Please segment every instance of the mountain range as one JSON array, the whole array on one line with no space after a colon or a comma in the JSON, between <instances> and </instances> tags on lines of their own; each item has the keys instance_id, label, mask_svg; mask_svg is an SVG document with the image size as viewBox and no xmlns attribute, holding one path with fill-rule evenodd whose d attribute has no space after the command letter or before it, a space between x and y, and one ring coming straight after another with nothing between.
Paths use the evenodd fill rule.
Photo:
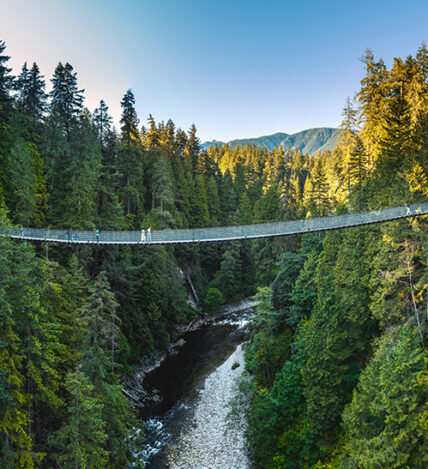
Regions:
<instances>
[{"instance_id":1,"label":"mountain range","mask_svg":"<svg viewBox=\"0 0 428 469\"><path fill-rule=\"evenodd\" d=\"M261 147L265 147L269 151L281 146L286 150L289 148L294 149L298 149L303 153L314 154L328 150L333 150L338 144L339 130L334 128L312 128L293 134L288 134L280 132L274 134L255 138L237 139L225 142L233 148L238 145L255 144ZM217 144L222 145L226 143L216 140L205 142L201 145L204 150Z\"/></svg>"}]
</instances>

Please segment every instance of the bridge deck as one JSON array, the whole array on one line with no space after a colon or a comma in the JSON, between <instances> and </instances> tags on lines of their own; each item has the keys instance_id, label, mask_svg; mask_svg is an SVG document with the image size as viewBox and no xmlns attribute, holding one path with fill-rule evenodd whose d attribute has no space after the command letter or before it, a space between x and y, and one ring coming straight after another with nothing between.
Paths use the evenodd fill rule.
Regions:
<instances>
[{"instance_id":1,"label":"bridge deck","mask_svg":"<svg viewBox=\"0 0 428 469\"><path fill-rule=\"evenodd\" d=\"M60 243L101 244L169 244L226 241L274 237L330 230L371 224L428 214L428 202L411 204L409 213L408 206L402 206L377 210L326 217L279 222L249 225L190 229L164 230L152 231L152 242L142 243L140 231L100 231L99 240L96 239L95 231L79 231L79 240L69 241L66 230L56 230L33 228L23 228L23 234L16 230L0 229L1 236L32 241L39 241Z\"/></svg>"}]
</instances>

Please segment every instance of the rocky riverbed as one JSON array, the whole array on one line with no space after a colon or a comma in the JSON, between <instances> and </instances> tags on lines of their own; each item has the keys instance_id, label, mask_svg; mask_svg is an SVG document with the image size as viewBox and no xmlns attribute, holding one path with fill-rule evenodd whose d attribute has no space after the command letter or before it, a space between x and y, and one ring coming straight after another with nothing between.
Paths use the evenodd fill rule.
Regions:
<instances>
[{"instance_id":1,"label":"rocky riverbed","mask_svg":"<svg viewBox=\"0 0 428 469\"><path fill-rule=\"evenodd\" d=\"M244 368L244 356L241 343L224 363L208 376L203 387L200 391L193 416L175 440L168 445L166 450L169 469L246 469L250 467L249 461L245 452L242 428L228 428L227 421L227 415L230 409L229 404L236 394L236 384Z\"/></svg>"},{"instance_id":2,"label":"rocky riverbed","mask_svg":"<svg viewBox=\"0 0 428 469\"><path fill-rule=\"evenodd\" d=\"M124 394L137 406L147 410L157 405L163 398L158 389L146 385L146 376L153 374L169 357L173 357L177 355L188 339L189 334L208 327L226 325L234 327L243 327L247 325L249 315L251 314L256 304L254 300L246 299L235 304L224 305L218 314L214 315L203 314L189 324L180 326L177 332L179 338L175 342L171 343L166 351L158 351L152 356L144 356L137 365L136 370L133 376L129 377L124 384Z\"/></svg>"},{"instance_id":3,"label":"rocky riverbed","mask_svg":"<svg viewBox=\"0 0 428 469\"><path fill-rule=\"evenodd\" d=\"M145 376L142 386L148 395L158 394L159 398L151 403L151 407L142 408L142 416L145 420L147 438L144 450L149 469L218 469L246 469L250 467L245 452L242 426L234 426L226 432L228 421L229 403L235 395L237 382L244 369L244 360L242 344L246 339L249 321L254 307L253 303L245 302L243 310L236 306L228 309L227 313L212 319L194 330L189 330L183 336L184 344L163 360L160 366Z\"/></svg>"}]
</instances>

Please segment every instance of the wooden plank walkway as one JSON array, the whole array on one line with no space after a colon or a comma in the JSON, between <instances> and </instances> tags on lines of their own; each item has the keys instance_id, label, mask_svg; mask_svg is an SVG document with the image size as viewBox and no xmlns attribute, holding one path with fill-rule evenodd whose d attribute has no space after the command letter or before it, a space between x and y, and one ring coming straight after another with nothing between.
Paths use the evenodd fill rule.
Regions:
<instances>
[{"instance_id":1,"label":"wooden plank walkway","mask_svg":"<svg viewBox=\"0 0 428 469\"><path fill-rule=\"evenodd\" d=\"M150 242L141 242L141 231L100 231L98 240L95 231L79 231L78 239L69 240L67 230L55 230L35 228L23 228L23 231L0 228L0 236L31 241L37 241L57 243L82 244L96 244L139 245L213 242L263 238L324 231L385 222L398 219L419 216L428 214L428 202L423 202L410 205L363 212L317 218L258 224L220 227L170 230L157 230L152 232L152 238Z\"/></svg>"}]
</instances>

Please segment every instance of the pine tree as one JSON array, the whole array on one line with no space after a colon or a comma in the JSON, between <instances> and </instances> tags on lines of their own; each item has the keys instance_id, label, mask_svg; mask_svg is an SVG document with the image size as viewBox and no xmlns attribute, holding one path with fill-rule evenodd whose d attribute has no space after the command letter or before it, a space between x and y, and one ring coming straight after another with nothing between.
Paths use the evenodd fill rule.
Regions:
<instances>
[{"instance_id":1,"label":"pine tree","mask_svg":"<svg viewBox=\"0 0 428 469\"><path fill-rule=\"evenodd\" d=\"M87 363L84 368L89 377L93 380L102 364L101 355L105 352L110 351L111 370L114 371L115 361L115 350L117 346L118 333L119 329L119 319L116 313L118 305L113 293L111 291L106 272L101 272L97 277L94 283L90 288L90 295L84 309L82 321L87 328L87 335L85 340L86 356L85 363Z\"/></svg>"},{"instance_id":2,"label":"pine tree","mask_svg":"<svg viewBox=\"0 0 428 469\"><path fill-rule=\"evenodd\" d=\"M238 246L233 242L224 252L221 260L220 269L216 278L212 283L212 286L220 290L226 301L231 301L240 297L241 293L240 289L241 285L241 269L240 254Z\"/></svg>"},{"instance_id":3,"label":"pine tree","mask_svg":"<svg viewBox=\"0 0 428 469\"><path fill-rule=\"evenodd\" d=\"M57 455L58 461L63 467L86 468L106 467L108 460L108 452L104 448L107 438L104 419L102 414L103 406L98 400L94 392L94 387L86 375L82 371L78 370L67 374L65 386L70 395L71 399L67 409L69 415L67 421L57 433L51 437L51 444L57 448Z\"/></svg>"},{"instance_id":4,"label":"pine tree","mask_svg":"<svg viewBox=\"0 0 428 469\"><path fill-rule=\"evenodd\" d=\"M154 149L158 146L159 140L159 134L154 117L150 114L148 120L149 125L148 129L145 133L145 135L144 142L147 149Z\"/></svg>"},{"instance_id":5,"label":"pine tree","mask_svg":"<svg viewBox=\"0 0 428 469\"><path fill-rule=\"evenodd\" d=\"M94 112L94 122L98 130L100 141L102 146L105 147L106 145L108 136L111 131L112 117L108 113L108 107L102 99L98 108Z\"/></svg>"},{"instance_id":6,"label":"pine tree","mask_svg":"<svg viewBox=\"0 0 428 469\"><path fill-rule=\"evenodd\" d=\"M376 62L372 51L368 48L361 60L365 64L366 70L366 75L361 81L361 89L357 95L361 110L361 115L363 126L361 136L365 146L367 154L371 156L370 165L371 170L378 155L379 137L382 137L382 118L384 89L388 74L384 63L382 59Z\"/></svg>"},{"instance_id":7,"label":"pine tree","mask_svg":"<svg viewBox=\"0 0 428 469\"><path fill-rule=\"evenodd\" d=\"M59 226L83 229L94 229L97 212L98 193L97 188L100 176L102 155L96 130L86 115L82 115L70 134L68 144L69 155L68 164L60 175L61 179L58 184L56 194L57 198L51 214Z\"/></svg>"},{"instance_id":8,"label":"pine tree","mask_svg":"<svg viewBox=\"0 0 428 469\"><path fill-rule=\"evenodd\" d=\"M194 185L191 192L190 201L190 221L193 227L201 227L208 226L210 221L209 217L208 200L204 176L200 175L196 175L194 181Z\"/></svg>"},{"instance_id":9,"label":"pine tree","mask_svg":"<svg viewBox=\"0 0 428 469\"><path fill-rule=\"evenodd\" d=\"M10 75L11 69L6 66L7 62L9 61L10 57L3 54L6 48L4 41L0 41L0 121L4 120L11 108L12 100L10 94L14 78Z\"/></svg>"},{"instance_id":10,"label":"pine tree","mask_svg":"<svg viewBox=\"0 0 428 469\"><path fill-rule=\"evenodd\" d=\"M220 200L217 183L213 175L211 175L208 180L207 185L207 196L209 213L210 223L211 226L215 226L219 224L221 217L221 211Z\"/></svg>"},{"instance_id":11,"label":"pine tree","mask_svg":"<svg viewBox=\"0 0 428 469\"><path fill-rule=\"evenodd\" d=\"M135 108L135 99L131 90L128 90L124 96L121 104L122 108L121 127L121 138L120 159L119 168L124 181L121 197L127 216L135 216L142 210L144 199L143 170L144 168L142 151L140 137L138 130L138 120Z\"/></svg>"},{"instance_id":12,"label":"pine tree","mask_svg":"<svg viewBox=\"0 0 428 469\"><path fill-rule=\"evenodd\" d=\"M126 442L132 418L132 414L130 406L122 392L119 376L115 373L117 356L117 347L120 335L120 321L115 310L119 307L111 288L106 274L103 270L96 278L93 284L89 288L90 295L83 309L81 320L88 329L83 341L83 357L80 365L82 370L90 380L94 387L95 394L101 407L102 422L108 437L104 443L100 442L100 451L108 455L112 467L120 467L127 463L128 457Z\"/></svg>"},{"instance_id":13,"label":"pine tree","mask_svg":"<svg viewBox=\"0 0 428 469\"><path fill-rule=\"evenodd\" d=\"M239 208L237 213L238 219L239 224L243 225L247 225L252 224L253 220L253 213L251 202L246 192L243 192L240 198Z\"/></svg>"},{"instance_id":14,"label":"pine tree","mask_svg":"<svg viewBox=\"0 0 428 469\"><path fill-rule=\"evenodd\" d=\"M317 157L314 167L308 180L309 184L307 189L305 188L308 208L311 215L320 217L325 215L330 206L330 203L328 195L328 183L326 179L324 167L321 159Z\"/></svg>"},{"instance_id":15,"label":"pine tree","mask_svg":"<svg viewBox=\"0 0 428 469\"><path fill-rule=\"evenodd\" d=\"M25 62L20 75L16 78L15 87L17 94L16 100L19 108L23 113L33 117L36 121L40 121L42 119L46 106L46 102L47 96L45 92L45 84L44 77L40 73L38 65L34 63L29 71Z\"/></svg>"},{"instance_id":16,"label":"pine tree","mask_svg":"<svg viewBox=\"0 0 428 469\"><path fill-rule=\"evenodd\" d=\"M8 188L10 192L10 200L8 200L8 204L14 215L14 220L27 226L31 225L33 221L38 218L37 209L38 202L37 191L37 178L29 145L21 140L17 140L12 147L10 153L8 160Z\"/></svg>"},{"instance_id":17,"label":"pine tree","mask_svg":"<svg viewBox=\"0 0 428 469\"><path fill-rule=\"evenodd\" d=\"M354 392L352 401L345 410L344 415L345 444L338 462L340 467L411 467L417 469L425 467L428 456L428 452L424 440L426 433L426 406L425 402L426 372L426 359L419 345L417 334L407 327L390 329L379 342L373 358L361 375L359 382Z\"/></svg>"},{"instance_id":18,"label":"pine tree","mask_svg":"<svg viewBox=\"0 0 428 469\"><path fill-rule=\"evenodd\" d=\"M357 118L357 111L352 106L349 96L347 99L346 105L342 112L343 120L340 127L341 134L340 138L340 142L344 156L344 164L346 168L346 175L348 190L348 198L350 197L351 187L351 173L350 167L351 153L352 149L355 145Z\"/></svg>"},{"instance_id":19,"label":"pine tree","mask_svg":"<svg viewBox=\"0 0 428 469\"><path fill-rule=\"evenodd\" d=\"M356 209L360 211L365 207L366 203L364 199L364 186L367 181L368 175L368 158L362 141L357 135L350 151L348 163L349 178L350 184L352 187L352 197L356 202Z\"/></svg>"},{"instance_id":20,"label":"pine tree","mask_svg":"<svg viewBox=\"0 0 428 469\"><path fill-rule=\"evenodd\" d=\"M12 91L13 83L13 77L10 75L11 69L5 66L11 57L4 55L4 53L6 46L4 42L0 40L0 203L3 199L6 185L7 185L7 176L4 171L5 166L4 161L10 149L12 142L8 120L12 109L12 99L10 93Z\"/></svg>"},{"instance_id":21,"label":"pine tree","mask_svg":"<svg viewBox=\"0 0 428 469\"><path fill-rule=\"evenodd\" d=\"M175 222L173 216L175 206L174 201L174 196L173 183L166 154L161 154L154 164L153 171L153 187L154 189L153 193L155 206L159 212L160 224L161 229L174 226Z\"/></svg>"},{"instance_id":22,"label":"pine tree","mask_svg":"<svg viewBox=\"0 0 428 469\"><path fill-rule=\"evenodd\" d=\"M220 192L221 207L222 217L222 224L227 225L233 223L233 219L235 214L236 206L236 195L233 186L233 182L231 174L228 169L224 175L223 182Z\"/></svg>"},{"instance_id":23,"label":"pine tree","mask_svg":"<svg viewBox=\"0 0 428 469\"><path fill-rule=\"evenodd\" d=\"M200 145L200 140L196 135L197 131L196 127L193 123L188 132L188 136L185 149L185 154L190 158L194 170L196 169L198 157L201 148Z\"/></svg>"},{"instance_id":24,"label":"pine tree","mask_svg":"<svg viewBox=\"0 0 428 469\"><path fill-rule=\"evenodd\" d=\"M71 127L75 124L83 108L84 90L79 90L77 84L77 74L73 72L73 68L68 62L64 65L60 62L55 69L52 81L52 90L50 93L51 101L50 105L51 109L51 113L59 118L63 126L67 136L69 136Z\"/></svg>"},{"instance_id":25,"label":"pine tree","mask_svg":"<svg viewBox=\"0 0 428 469\"><path fill-rule=\"evenodd\" d=\"M22 343L17 331L14 316L14 309L10 297L9 284L13 289L14 280L11 265L14 255L14 247L10 241L4 238L0 242L0 301L0 426L0 464L5 467L21 466L30 468L34 467L33 456L33 442L27 430L30 421L29 404L31 398L28 394L25 384L24 366L25 354L21 347ZM0 207L0 221L3 226L9 226L2 206Z\"/></svg>"}]
</instances>

